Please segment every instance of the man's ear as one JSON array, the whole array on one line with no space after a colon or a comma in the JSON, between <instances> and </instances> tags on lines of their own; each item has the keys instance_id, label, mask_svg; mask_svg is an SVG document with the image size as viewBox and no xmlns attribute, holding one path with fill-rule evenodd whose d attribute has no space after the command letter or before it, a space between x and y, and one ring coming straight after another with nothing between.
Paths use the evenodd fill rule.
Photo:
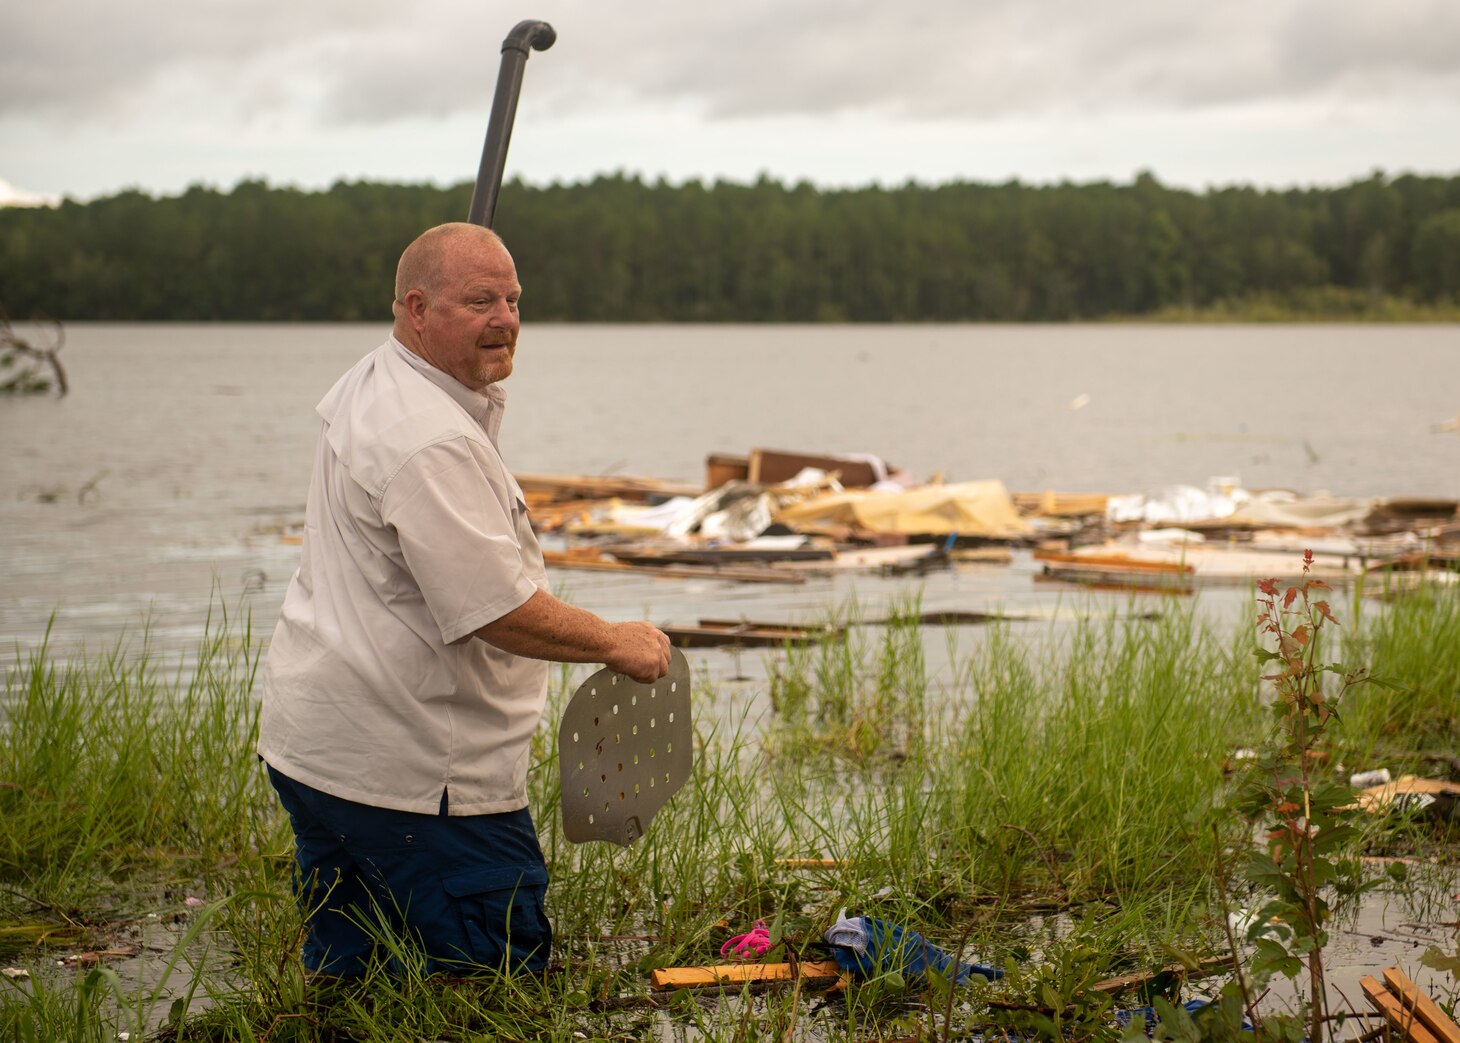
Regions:
<instances>
[{"instance_id":1,"label":"man's ear","mask_svg":"<svg viewBox=\"0 0 1460 1043\"><path fill-rule=\"evenodd\" d=\"M404 309L413 327L419 332L424 324L424 319L427 303L424 293L418 289L411 289L406 294L403 303Z\"/></svg>"}]
</instances>

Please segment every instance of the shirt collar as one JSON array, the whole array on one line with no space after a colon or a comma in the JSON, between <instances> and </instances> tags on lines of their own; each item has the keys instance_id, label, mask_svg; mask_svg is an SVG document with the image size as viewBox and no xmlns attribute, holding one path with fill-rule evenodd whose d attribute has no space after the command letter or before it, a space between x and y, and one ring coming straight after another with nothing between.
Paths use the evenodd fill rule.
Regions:
<instances>
[{"instance_id":1,"label":"shirt collar","mask_svg":"<svg viewBox=\"0 0 1460 1043\"><path fill-rule=\"evenodd\" d=\"M490 385L481 392L475 391L439 369L411 350L391 334L388 341L403 358L427 379L447 393L451 398L465 409L486 431L495 441L505 407L506 391L497 384Z\"/></svg>"}]
</instances>

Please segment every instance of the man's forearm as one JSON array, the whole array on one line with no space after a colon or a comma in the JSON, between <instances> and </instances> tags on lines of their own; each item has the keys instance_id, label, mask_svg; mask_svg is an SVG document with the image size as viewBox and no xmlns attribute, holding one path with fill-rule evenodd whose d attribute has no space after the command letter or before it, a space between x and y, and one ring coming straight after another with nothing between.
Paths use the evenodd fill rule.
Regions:
<instances>
[{"instance_id":1,"label":"man's forearm","mask_svg":"<svg viewBox=\"0 0 1460 1043\"><path fill-rule=\"evenodd\" d=\"M566 662L606 662L612 650L611 624L592 613L567 604L540 589L517 609L476 630L475 636L507 652L532 658Z\"/></svg>"},{"instance_id":2,"label":"man's forearm","mask_svg":"<svg viewBox=\"0 0 1460 1043\"><path fill-rule=\"evenodd\" d=\"M477 630L474 636L507 652L531 658L574 663L603 663L646 683L664 675L669 664L669 643L666 636L646 622L611 624L591 612L566 604L540 588L523 605Z\"/></svg>"}]
</instances>

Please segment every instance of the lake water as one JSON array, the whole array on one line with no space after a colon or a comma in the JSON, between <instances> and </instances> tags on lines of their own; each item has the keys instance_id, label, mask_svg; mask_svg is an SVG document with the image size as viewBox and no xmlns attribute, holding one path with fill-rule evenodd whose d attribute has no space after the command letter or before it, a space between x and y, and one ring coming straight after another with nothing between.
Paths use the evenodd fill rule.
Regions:
<instances>
[{"instance_id":1,"label":"lake water","mask_svg":"<svg viewBox=\"0 0 1460 1043\"><path fill-rule=\"evenodd\" d=\"M528 322L511 381L502 449L516 470L584 474L626 472L700 482L706 454L763 447L832 452L872 451L921 477L1002 478L1010 489L1129 492L1232 475L1249 488L1277 486L1355 496L1460 496L1460 436L1431 430L1460 411L1460 326L553 326ZM301 519L316 425L313 406L343 370L382 341L387 329L372 325L75 325L63 354L73 389L70 397L0 400L0 654L8 660L37 645L53 617L52 646L99 648L148 621L154 648L190 648L211 605L246 606L266 635L299 554L276 531ZM612 617L690 623L701 614L781 618L814 615L851 593L886 601L910 586L862 576L785 589L575 573L555 578L575 601ZM930 578L921 589L929 607L1037 609L1060 597L1032 583L1033 568L1021 559L1013 566Z\"/></svg>"}]
</instances>

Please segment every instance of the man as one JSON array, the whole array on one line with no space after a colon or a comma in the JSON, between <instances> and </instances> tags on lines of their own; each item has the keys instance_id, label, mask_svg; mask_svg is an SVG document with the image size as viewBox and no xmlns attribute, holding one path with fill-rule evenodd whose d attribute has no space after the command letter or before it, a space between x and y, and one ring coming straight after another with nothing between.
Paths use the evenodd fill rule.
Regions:
<instances>
[{"instance_id":1,"label":"man","mask_svg":"<svg viewBox=\"0 0 1460 1043\"><path fill-rule=\"evenodd\" d=\"M487 968L540 971L548 962L552 931L542 909L548 875L527 805L526 774L530 741L544 708L548 661L600 662L645 683L668 672L669 639L645 621L613 624L552 598L523 496L496 447L505 398L499 385L514 369L520 288L512 259L496 234L471 224L445 224L424 232L400 256L390 339L346 373L316 408L323 421L313 466L301 563L289 586L265 667L259 750L295 830L301 904L308 922L303 961L311 971L346 977L365 973L379 935L376 918L425 947L428 970Z\"/></svg>"}]
</instances>

